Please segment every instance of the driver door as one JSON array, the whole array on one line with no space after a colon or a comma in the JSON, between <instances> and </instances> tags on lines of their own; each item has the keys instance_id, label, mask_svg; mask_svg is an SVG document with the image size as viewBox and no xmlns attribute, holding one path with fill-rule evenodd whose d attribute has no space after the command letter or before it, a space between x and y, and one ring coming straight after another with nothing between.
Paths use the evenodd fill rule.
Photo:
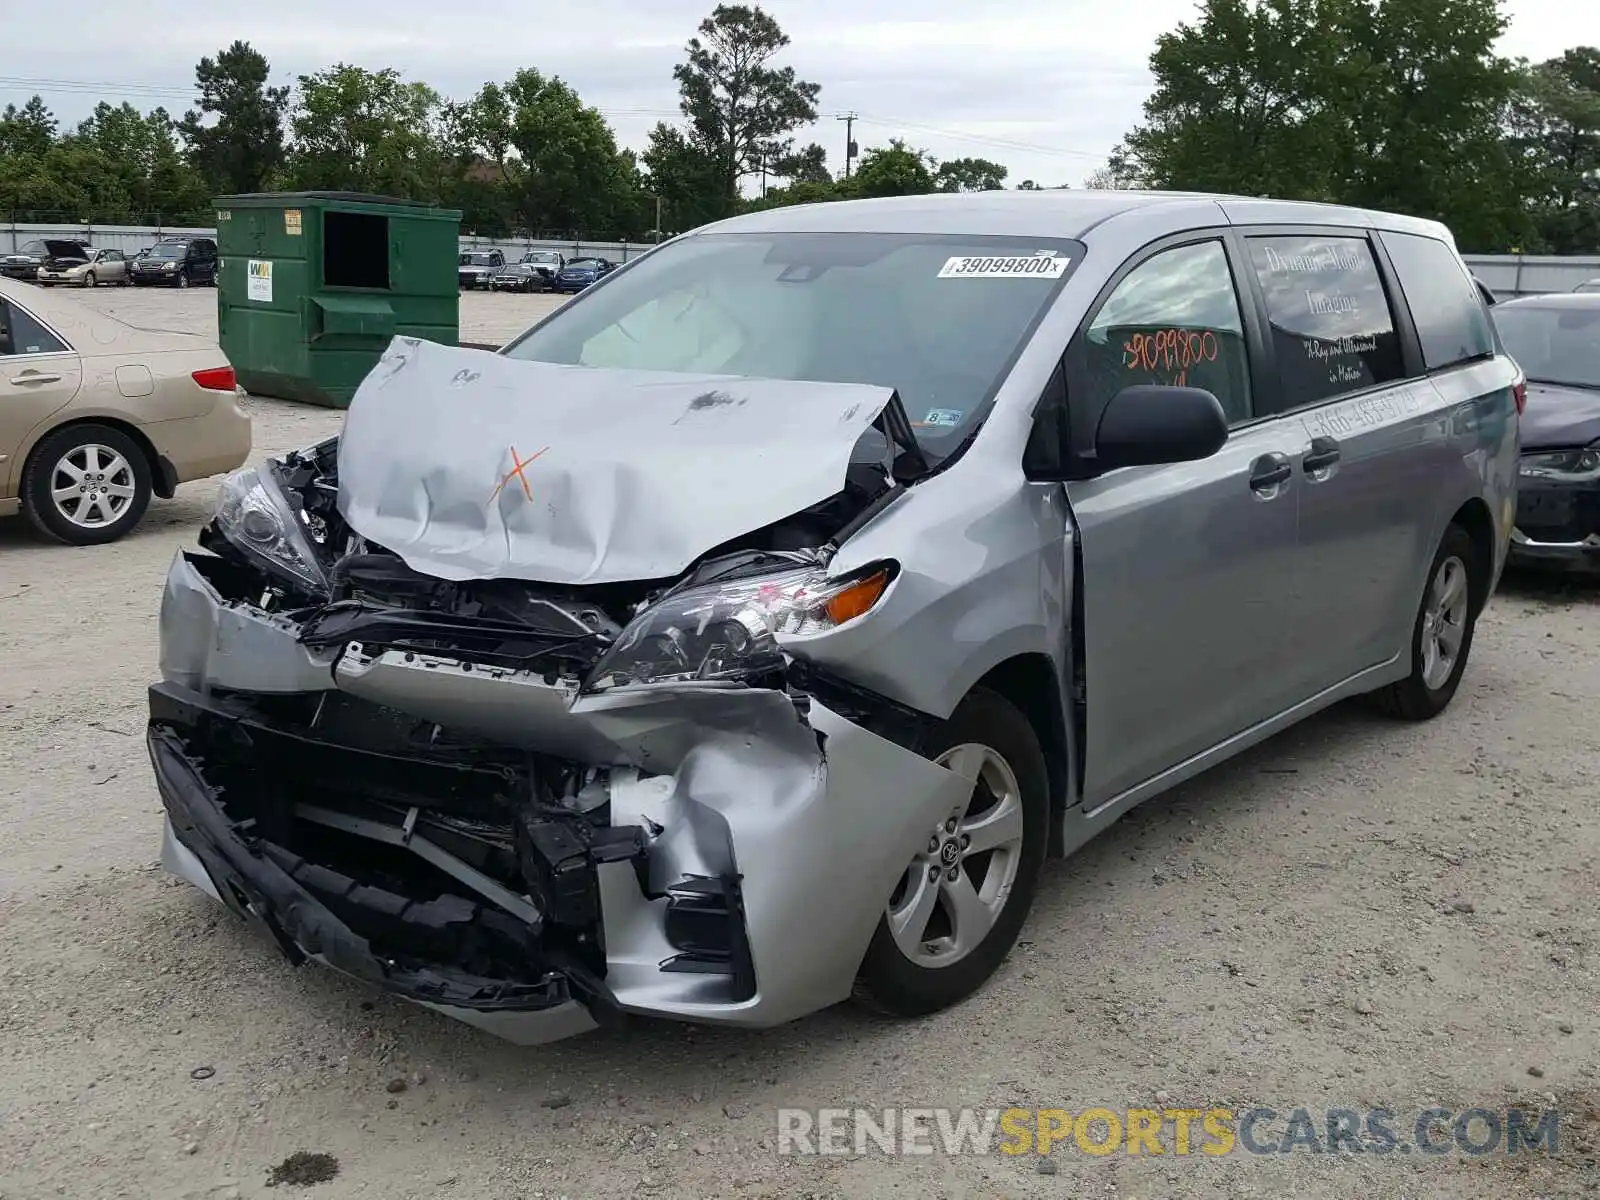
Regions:
<instances>
[{"instance_id":1,"label":"driver door","mask_svg":"<svg viewBox=\"0 0 1600 1200\"><path fill-rule=\"evenodd\" d=\"M1088 446L1106 401L1128 385L1157 383L1205 387L1221 401L1233 432L1213 457L1192 463L1122 468L1066 487L1080 542L1086 711L1083 804L1091 810L1274 715L1290 704L1279 657L1287 635L1297 546L1296 477L1291 461L1304 439L1276 419L1257 419L1260 327L1252 301L1242 306L1228 247L1221 233L1168 244L1134 259L1081 328L1066 358L1075 442Z\"/></svg>"}]
</instances>

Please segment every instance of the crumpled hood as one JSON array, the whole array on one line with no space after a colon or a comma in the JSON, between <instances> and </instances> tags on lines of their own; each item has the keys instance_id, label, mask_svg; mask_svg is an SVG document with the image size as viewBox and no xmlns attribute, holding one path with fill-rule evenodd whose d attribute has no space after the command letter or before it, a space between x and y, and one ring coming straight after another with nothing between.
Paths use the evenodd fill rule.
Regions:
<instances>
[{"instance_id":1,"label":"crumpled hood","mask_svg":"<svg viewBox=\"0 0 1600 1200\"><path fill-rule=\"evenodd\" d=\"M352 529L398 554L412 569L448 580L508 578L571 585L666 579L679 575L709 550L823 501L843 488L853 446L891 400L890 388L561 366L397 337L351 399L339 448L339 509Z\"/></svg>"}]
</instances>

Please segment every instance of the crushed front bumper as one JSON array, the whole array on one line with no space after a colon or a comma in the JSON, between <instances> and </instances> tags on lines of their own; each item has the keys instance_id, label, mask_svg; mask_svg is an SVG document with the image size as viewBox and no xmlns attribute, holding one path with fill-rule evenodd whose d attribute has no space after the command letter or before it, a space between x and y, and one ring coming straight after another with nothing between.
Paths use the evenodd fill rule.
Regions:
<instances>
[{"instance_id":1,"label":"crushed front bumper","mask_svg":"<svg viewBox=\"0 0 1600 1200\"><path fill-rule=\"evenodd\" d=\"M645 688L588 696L529 672L350 643L330 659L307 654L292 621L220 595L204 556L178 555L169 576L162 614L162 682L151 689L150 750L168 819L163 859L169 868L266 930L293 961L310 958L519 1042L553 1041L628 1013L753 1026L780 1024L844 999L893 887L933 826L970 792L971 783L868 728L855 700L741 687ZM529 762L534 780L548 763L577 764L603 780L604 800L587 818L605 829L571 828L602 849L550 852L522 890L503 873L492 887L453 860L425 886L393 884L393 869L369 875L351 866L349 835L386 840L393 856L402 825L381 815L407 812L402 831L428 848L439 840L419 836L435 799L467 795L435 758L355 747L318 728L321 700L364 714L396 714ZM304 820L339 826L345 858L323 860ZM506 767L509 795L527 791L518 769ZM459 955L440 922L467 938ZM310 724L280 714L310 709Z\"/></svg>"}]
</instances>

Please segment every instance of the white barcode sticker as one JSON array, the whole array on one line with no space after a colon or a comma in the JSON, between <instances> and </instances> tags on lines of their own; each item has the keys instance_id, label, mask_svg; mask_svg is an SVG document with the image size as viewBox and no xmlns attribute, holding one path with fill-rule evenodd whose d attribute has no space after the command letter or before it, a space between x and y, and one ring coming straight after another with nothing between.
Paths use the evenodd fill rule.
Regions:
<instances>
[{"instance_id":1,"label":"white barcode sticker","mask_svg":"<svg viewBox=\"0 0 1600 1200\"><path fill-rule=\"evenodd\" d=\"M1069 257L1047 252L1032 255L996 257L980 256L961 256L949 258L938 273L938 278L1035 278L1058 279L1064 275L1070 263Z\"/></svg>"}]
</instances>

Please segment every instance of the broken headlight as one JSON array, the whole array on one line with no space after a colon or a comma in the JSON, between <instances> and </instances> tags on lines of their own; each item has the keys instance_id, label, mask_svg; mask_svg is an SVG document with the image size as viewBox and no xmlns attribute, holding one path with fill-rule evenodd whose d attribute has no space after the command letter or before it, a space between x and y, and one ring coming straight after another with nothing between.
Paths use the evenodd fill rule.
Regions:
<instances>
[{"instance_id":1,"label":"broken headlight","mask_svg":"<svg viewBox=\"0 0 1600 1200\"><path fill-rule=\"evenodd\" d=\"M740 681L783 667L778 635L801 635L825 632L868 613L886 592L893 569L881 565L843 579L829 580L822 569L809 568L701 586L670 594L635 618L597 665L587 686L592 692L622 686L694 681Z\"/></svg>"},{"instance_id":2,"label":"broken headlight","mask_svg":"<svg viewBox=\"0 0 1600 1200\"><path fill-rule=\"evenodd\" d=\"M234 546L269 574L289 579L318 593L327 590L327 578L304 526L280 488L269 467L250 467L232 473L221 484L214 522L217 530Z\"/></svg>"},{"instance_id":3,"label":"broken headlight","mask_svg":"<svg viewBox=\"0 0 1600 1200\"><path fill-rule=\"evenodd\" d=\"M1548 452L1525 453L1521 458L1520 473L1524 478L1543 478L1567 481L1584 481L1600 478L1600 442L1585 448Z\"/></svg>"}]
</instances>

